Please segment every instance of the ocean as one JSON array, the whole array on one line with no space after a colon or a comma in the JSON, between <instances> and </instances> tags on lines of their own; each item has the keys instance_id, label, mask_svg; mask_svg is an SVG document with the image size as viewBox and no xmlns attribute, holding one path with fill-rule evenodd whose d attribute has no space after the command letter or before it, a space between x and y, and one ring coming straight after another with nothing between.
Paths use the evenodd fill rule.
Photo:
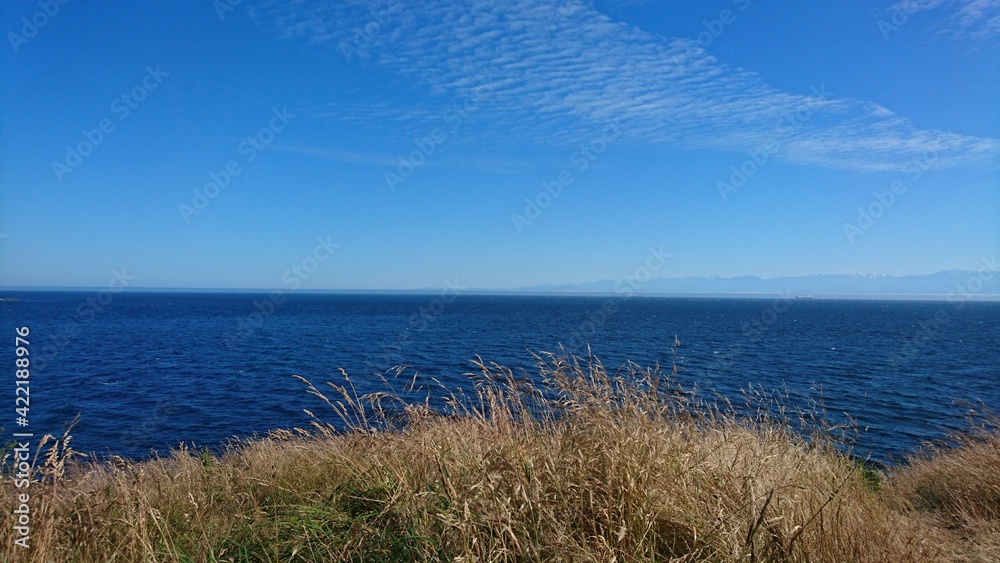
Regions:
<instances>
[{"instance_id":1,"label":"ocean","mask_svg":"<svg viewBox=\"0 0 1000 563\"><path fill-rule=\"evenodd\" d=\"M378 374L403 363L450 388L467 388L476 356L529 375L536 372L531 352L566 350L586 355L588 348L610 369L630 360L644 366L658 364L667 372L676 362L680 384L696 388L702 397L724 396L740 404L747 389L775 396L791 409L822 409L833 424L852 420L858 429L853 454L892 464L922 445L968 427L970 414L1000 410L1000 303L799 299L778 295L756 299L595 296L540 296L323 294L39 292L6 292L0 295L0 329L9 343L0 348L6 371L7 411L0 419L4 432L58 433L79 414L71 445L79 452L142 458L184 443L217 449L234 437L246 437L280 428L309 427L308 408L325 421L336 422L334 413L292 376L298 374L316 384L339 380L338 367L348 371L359 393L384 390ZM16 328L29 328L30 408L27 427L18 427L15 409Z\"/></svg>"}]
</instances>

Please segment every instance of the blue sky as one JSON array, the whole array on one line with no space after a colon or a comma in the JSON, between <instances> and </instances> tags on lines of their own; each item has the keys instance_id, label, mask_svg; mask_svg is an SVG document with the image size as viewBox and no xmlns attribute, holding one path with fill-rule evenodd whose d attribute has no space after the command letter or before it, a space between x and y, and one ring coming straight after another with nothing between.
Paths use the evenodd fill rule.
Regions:
<instances>
[{"instance_id":1,"label":"blue sky","mask_svg":"<svg viewBox=\"0 0 1000 563\"><path fill-rule=\"evenodd\" d=\"M984 0L807 3L787 1L723 0L684 3L649 1L362 1L315 3L296 0L138 3L45 0L4 4L0 93L0 286L105 286L116 269L134 277L134 287L309 289L396 289L444 287L446 280L468 287L500 288L621 278L644 263L652 247L671 253L659 275L779 276L822 273L922 274L948 269L973 269L1000 248L1000 5Z\"/></svg>"}]
</instances>

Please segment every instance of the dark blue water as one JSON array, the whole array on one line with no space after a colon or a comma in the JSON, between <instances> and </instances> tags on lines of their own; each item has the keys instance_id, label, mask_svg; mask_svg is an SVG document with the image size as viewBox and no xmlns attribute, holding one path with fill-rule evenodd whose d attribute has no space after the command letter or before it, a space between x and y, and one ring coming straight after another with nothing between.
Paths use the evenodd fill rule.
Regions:
<instances>
[{"instance_id":1,"label":"dark blue water","mask_svg":"<svg viewBox=\"0 0 1000 563\"><path fill-rule=\"evenodd\" d=\"M79 451L140 457L184 442L213 447L232 437L309 425L306 408L333 422L333 414L290 375L299 374L317 383L335 379L338 366L349 371L360 393L382 389L372 375L402 362L451 386L465 386L474 356L533 373L533 362L527 350L554 350L561 344L580 352L588 342L607 367L631 360L643 365L672 365L674 336L681 342L678 361L682 383L722 393L738 402L748 385L786 396L792 407L805 407L820 399L834 422L853 416L862 430L854 452L887 462L966 426L968 410L1000 409L1000 303L972 303L814 300L476 296L288 295L276 305L265 295L238 294L74 293L5 293L0 304L0 350L8 399L0 398L0 425L8 436L15 428L14 395L15 327L28 326L32 365L30 431L56 433L79 413L72 446Z\"/></svg>"}]
</instances>

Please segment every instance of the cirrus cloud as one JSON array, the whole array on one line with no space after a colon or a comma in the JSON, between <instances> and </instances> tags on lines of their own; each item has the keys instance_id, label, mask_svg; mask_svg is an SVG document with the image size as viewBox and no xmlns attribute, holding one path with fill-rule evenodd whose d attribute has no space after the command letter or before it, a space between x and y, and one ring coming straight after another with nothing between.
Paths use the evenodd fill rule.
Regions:
<instances>
[{"instance_id":1,"label":"cirrus cloud","mask_svg":"<svg viewBox=\"0 0 1000 563\"><path fill-rule=\"evenodd\" d=\"M792 163L840 169L880 171L900 170L909 162L929 152L936 154L935 167L996 167L1000 159L1000 140L917 128L909 120L876 103L823 94L821 85L804 85L803 92L786 92L769 86L759 74L725 64L690 39L662 37L615 20L581 3L531 0L509 0L503 3L480 0L434 0L403 8L374 27L380 3L311 4L300 0L275 0L254 10L254 17L283 37L307 41L311 46L336 52L365 34L365 64L391 69L402 82L433 96L455 100L489 90L491 109L484 127L510 143L571 144L612 119L621 122L623 142L736 152L747 150L781 136L782 148L779 158ZM970 21L982 20L983 0L964 0L958 13ZM781 126L794 114L807 112L811 118L791 130ZM367 115L399 119L385 104ZM324 113L337 118L336 108Z\"/></svg>"}]
</instances>

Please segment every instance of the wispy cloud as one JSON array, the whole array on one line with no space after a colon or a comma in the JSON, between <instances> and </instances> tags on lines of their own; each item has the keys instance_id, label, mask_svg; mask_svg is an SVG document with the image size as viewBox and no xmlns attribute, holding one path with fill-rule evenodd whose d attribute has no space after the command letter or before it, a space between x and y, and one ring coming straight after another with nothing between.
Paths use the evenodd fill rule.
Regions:
<instances>
[{"instance_id":1,"label":"wispy cloud","mask_svg":"<svg viewBox=\"0 0 1000 563\"><path fill-rule=\"evenodd\" d=\"M939 33L964 39L976 39L994 36L1000 33L1000 3L996 0L902 0L893 4L888 10L888 14L901 13L909 16L920 12L931 11L941 12L942 18L939 23Z\"/></svg>"},{"instance_id":2,"label":"wispy cloud","mask_svg":"<svg viewBox=\"0 0 1000 563\"><path fill-rule=\"evenodd\" d=\"M580 3L560 1L508 0L504 2L431 0L395 13L368 38L367 63L388 67L413 88L440 99L454 101L472 96L476 89L489 88L491 110L477 114L479 133L518 143L572 144L591 137L604 123L617 119L621 125L623 142L730 151L745 151L782 135L782 159L794 163L858 170L898 170L931 150L938 155L934 166L996 166L1000 160L1000 140L915 128L910 121L873 102L776 90L754 72L731 67L709 54L692 40L664 38L614 20ZM334 3L316 6L297 0L275 0L254 12L259 20L273 26L278 34L335 51L372 21L379 3ZM810 120L790 132L781 125L797 112L809 112ZM389 115L392 108L373 108L373 115ZM409 116L419 120L435 114L426 112ZM966 0L964 6L989 3ZM822 85L804 85L802 93Z\"/></svg>"},{"instance_id":3,"label":"wispy cloud","mask_svg":"<svg viewBox=\"0 0 1000 563\"><path fill-rule=\"evenodd\" d=\"M995 0L963 0L955 2L955 10L949 19L958 29L972 36L992 36L1000 33L1000 3Z\"/></svg>"},{"instance_id":4,"label":"wispy cloud","mask_svg":"<svg viewBox=\"0 0 1000 563\"><path fill-rule=\"evenodd\" d=\"M899 10L911 15L918 12L934 9L946 4L954 3L955 0L900 0L891 5L887 11L892 12Z\"/></svg>"},{"instance_id":5,"label":"wispy cloud","mask_svg":"<svg viewBox=\"0 0 1000 563\"><path fill-rule=\"evenodd\" d=\"M349 150L333 146L317 146L282 144L274 144L273 150L287 153L304 155L344 164L352 164L371 165L389 168L396 168L402 155L380 154L369 152ZM510 159L478 155L473 157L458 158L451 156L436 159L428 165L436 167L466 169L502 174L514 172L523 167L523 162ZM0 233L0 238L6 236Z\"/></svg>"},{"instance_id":6,"label":"wispy cloud","mask_svg":"<svg viewBox=\"0 0 1000 563\"><path fill-rule=\"evenodd\" d=\"M362 164L391 167L396 164L396 160L391 156L359 151L347 150L336 147L320 147L284 144L275 144L272 149L277 151L316 157L340 163L355 164Z\"/></svg>"}]
</instances>

